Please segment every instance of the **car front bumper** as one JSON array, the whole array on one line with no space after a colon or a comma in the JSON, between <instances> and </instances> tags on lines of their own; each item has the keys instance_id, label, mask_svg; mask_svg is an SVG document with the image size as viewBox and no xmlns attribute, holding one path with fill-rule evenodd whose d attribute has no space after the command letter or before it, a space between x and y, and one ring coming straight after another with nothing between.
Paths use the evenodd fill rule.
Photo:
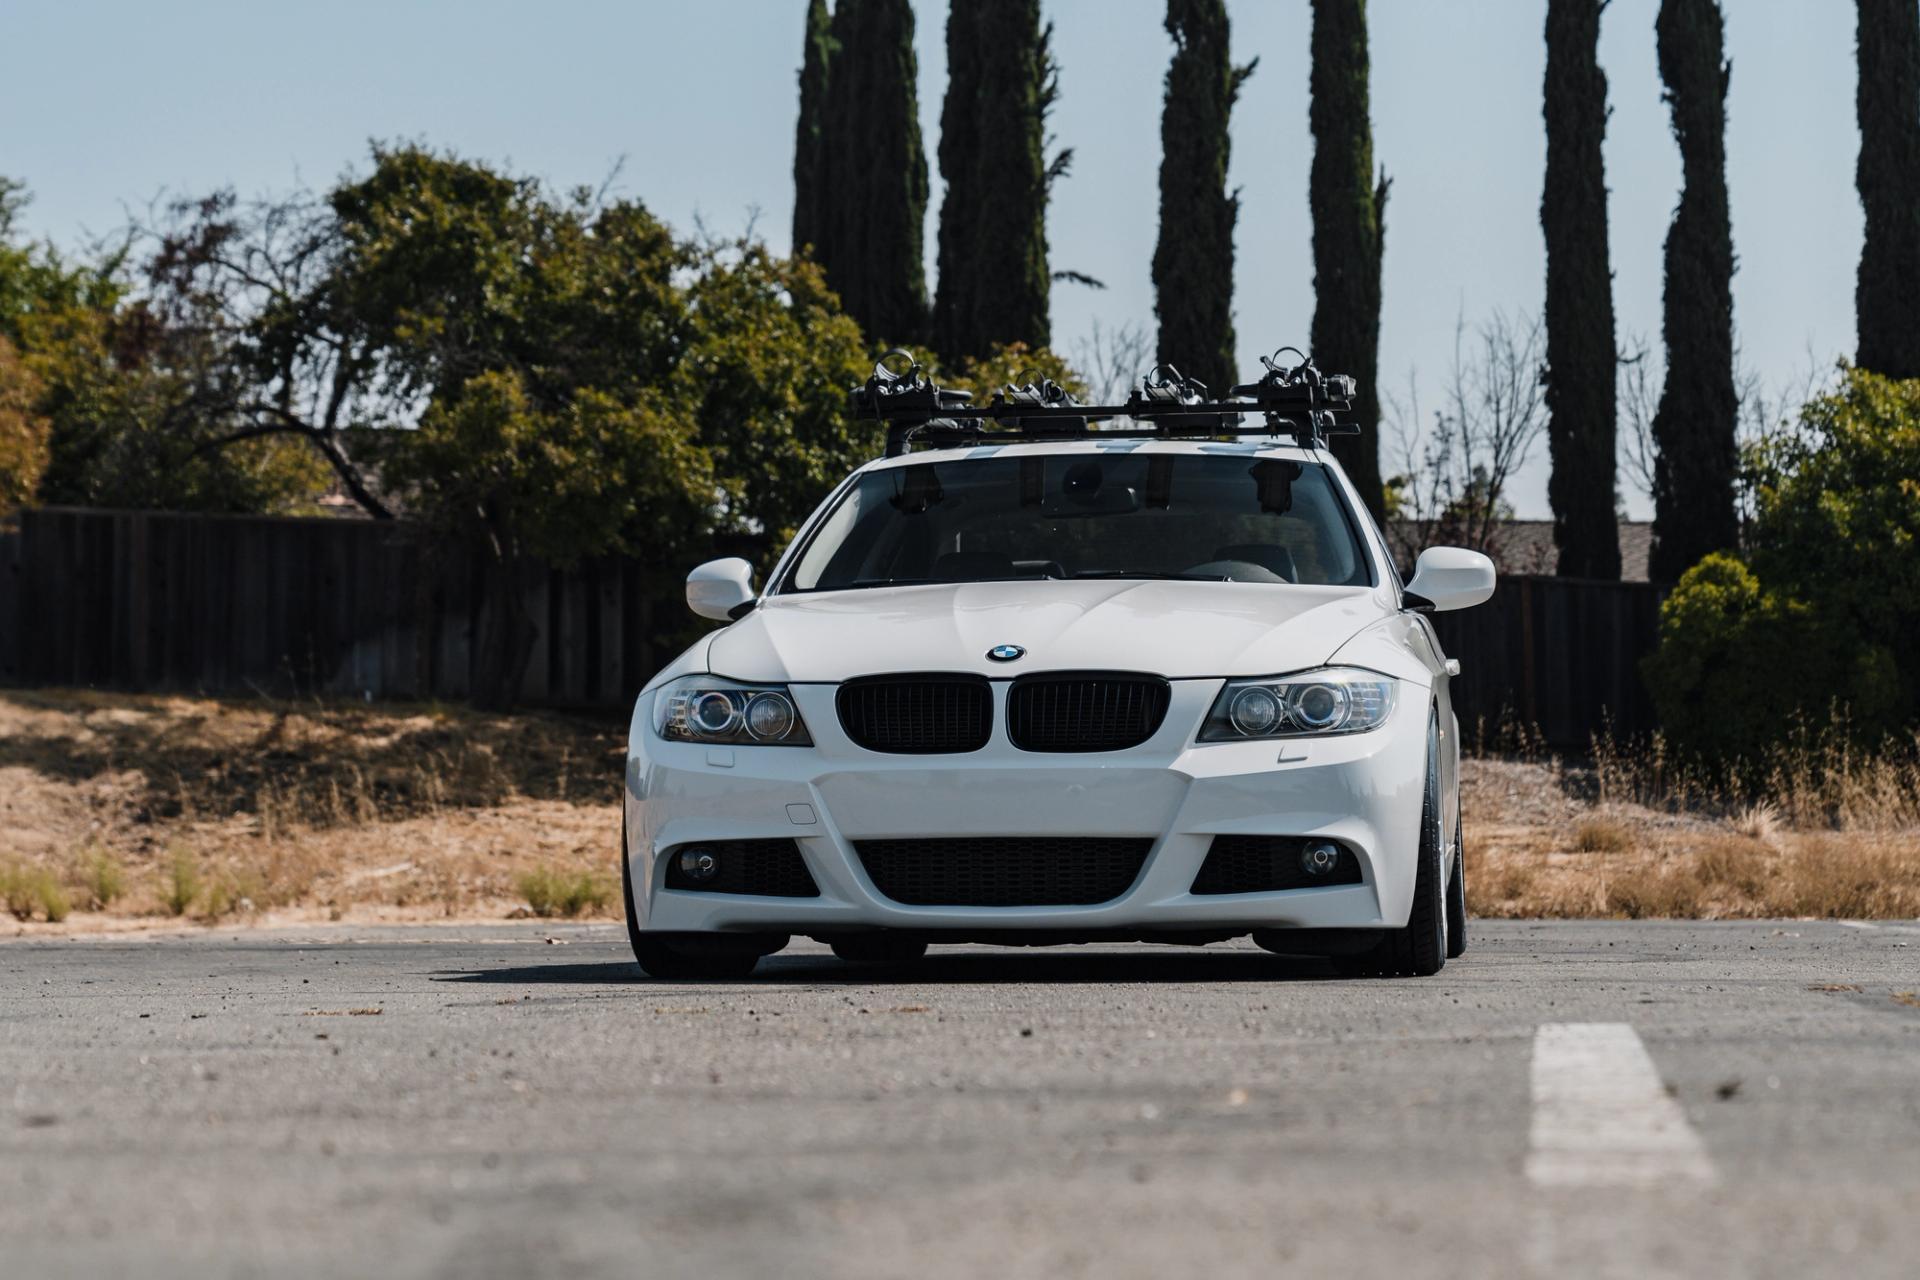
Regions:
<instances>
[{"instance_id":1,"label":"car front bumper","mask_svg":"<svg viewBox=\"0 0 1920 1280\"><path fill-rule=\"evenodd\" d=\"M1076 755L1028 753L1011 747L997 723L994 741L979 752L945 756L885 755L858 748L841 733L831 685L794 685L792 692L816 745L810 748L754 746L722 748L662 740L656 732L652 691L639 698L629 739L624 804L636 920L647 931L747 931L809 934L877 928L960 932L1043 931L1099 933L1404 926L1412 899L1426 760L1427 699L1423 690L1404 686L1388 723L1371 732L1326 738L1195 744L1193 738L1223 681L1177 680L1167 717L1153 739L1131 750ZM958 836L1151 837L1154 845L1132 886L1111 901L1085 906L910 906L879 893L852 846L855 840ZM1189 892L1215 835L1323 836L1346 844L1360 860L1362 883L1272 892L1198 895ZM807 899L666 889L662 852L695 841L793 838L821 892Z\"/></svg>"}]
</instances>

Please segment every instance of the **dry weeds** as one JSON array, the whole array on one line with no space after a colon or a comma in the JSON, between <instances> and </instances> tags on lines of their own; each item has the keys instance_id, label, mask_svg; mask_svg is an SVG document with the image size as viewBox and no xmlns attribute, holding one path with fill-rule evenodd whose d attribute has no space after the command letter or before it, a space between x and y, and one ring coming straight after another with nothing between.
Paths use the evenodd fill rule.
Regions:
<instances>
[{"instance_id":1,"label":"dry weeds","mask_svg":"<svg viewBox=\"0 0 1920 1280\"><path fill-rule=\"evenodd\" d=\"M143 927L141 921L240 922L339 919L499 918L523 906L517 883L533 867L588 884L595 891L574 896L580 915L619 911L604 885L617 837L623 735L618 725L543 714L492 716L449 707L225 700L37 690L0 692L0 891L22 884L6 901L43 929L46 911L37 886L50 884L76 908L66 928Z\"/></svg>"},{"instance_id":2,"label":"dry weeds","mask_svg":"<svg viewBox=\"0 0 1920 1280\"><path fill-rule=\"evenodd\" d=\"M618 914L612 885L623 743L619 725L541 714L493 716L448 707L276 702L36 691L0 693L0 900L26 929L89 928L188 923ZM1872 755L1804 742L1737 786L1674 765L1657 743L1631 752L1600 743L1587 763L1565 763L1545 753L1535 736L1504 730L1508 757L1468 759L1463 774L1470 910L1484 916L1920 917L1920 747Z\"/></svg>"},{"instance_id":3,"label":"dry weeds","mask_svg":"<svg viewBox=\"0 0 1920 1280\"><path fill-rule=\"evenodd\" d=\"M1715 777L1674 765L1656 739L1646 750L1628 752L1608 743L1597 743L1591 761L1572 766L1535 750L1525 759L1471 759L1463 772L1469 907L1477 915L1512 917L1585 916L1708 918L1776 917L1909 918L1920 916L1920 744L1892 744L1880 753L1860 753L1836 735L1828 742L1800 741L1762 768Z\"/></svg>"}]
</instances>

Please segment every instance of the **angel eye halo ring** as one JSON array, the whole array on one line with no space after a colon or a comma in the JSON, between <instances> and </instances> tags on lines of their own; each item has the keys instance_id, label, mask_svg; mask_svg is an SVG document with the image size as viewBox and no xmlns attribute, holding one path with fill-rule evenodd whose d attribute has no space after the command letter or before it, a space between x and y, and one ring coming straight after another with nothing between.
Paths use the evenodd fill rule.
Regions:
<instances>
[{"instance_id":1,"label":"angel eye halo ring","mask_svg":"<svg viewBox=\"0 0 1920 1280\"><path fill-rule=\"evenodd\" d=\"M811 738L789 690L785 686L744 684L712 676L685 677L659 691L657 729L666 740L721 745L812 746Z\"/></svg>"},{"instance_id":2,"label":"angel eye halo ring","mask_svg":"<svg viewBox=\"0 0 1920 1280\"><path fill-rule=\"evenodd\" d=\"M1342 735L1378 729L1392 714L1398 681L1366 669L1333 667L1287 676L1229 681L1216 699L1199 734L1200 743Z\"/></svg>"}]
</instances>

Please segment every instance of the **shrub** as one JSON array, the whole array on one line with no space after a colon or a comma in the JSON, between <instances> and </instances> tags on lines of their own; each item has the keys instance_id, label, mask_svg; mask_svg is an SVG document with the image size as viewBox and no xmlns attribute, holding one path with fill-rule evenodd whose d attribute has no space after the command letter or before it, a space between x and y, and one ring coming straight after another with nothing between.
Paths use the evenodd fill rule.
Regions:
<instances>
[{"instance_id":1,"label":"shrub","mask_svg":"<svg viewBox=\"0 0 1920 1280\"><path fill-rule=\"evenodd\" d=\"M126 888L125 873L119 861L107 850L97 844L90 844L82 857L79 869L86 909L96 911L105 910L111 903L124 895Z\"/></svg>"},{"instance_id":2,"label":"shrub","mask_svg":"<svg viewBox=\"0 0 1920 1280\"><path fill-rule=\"evenodd\" d=\"M18 920L23 921L30 919L36 904L29 886L27 874L22 868L14 865L0 866L0 899L4 899L7 910Z\"/></svg>"},{"instance_id":3,"label":"shrub","mask_svg":"<svg viewBox=\"0 0 1920 1280\"><path fill-rule=\"evenodd\" d=\"M1787 741L1799 720L1823 720L1838 709L1854 739L1874 743L1920 722L1920 647L1911 639L1920 629L1920 380L1894 381L1863 370L1847 370L1838 389L1805 405L1797 430L1781 433L1750 450L1745 467L1755 506L1747 558L1713 554L1685 573L1661 609L1661 645L1644 670L1666 733L1681 748L1721 759L1743 756L1756 762Z\"/></svg>"},{"instance_id":4,"label":"shrub","mask_svg":"<svg viewBox=\"0 0 1920 1280\"><path fill-rule=\"evenodd\" d=\"M1794 723L1824 714L1830 693L1826 636L1808 607L1767 590L1744 562L1730 555L1713 553L1685 573L1660 608L1661 645L1645 664L1643 675L1657 705L1664 733L1680 750L1725 759L1758 753L1779 740Z\"/></svg>"},{"instance_id":5,"label":"shrub","mask_svg":"<svg viewBox=\"0 0 1920 1280\"><path fill-rule=\"evenodd\" d=\"M518 888L534 915L545 919L555 916L575 917L588 910L603 910L611 899L610 889L589 870L572 875L549 867L540 867L522 874L518 881Z\"/></svg>"},{"instance_id":6,"label":"shrub","mask_svg":"<svg viewBox=\"0 0 1920 1280\"><path fill-rule=\"evenodd\" d=\"M186 849L175 849L165 874L162 893L162 903L170 915L184 916L201 894L203 879L196 859Z\"/></svg>"},{"instance_id":7,"label":"shrub","mask_svg":"<svg viewBox=\"0 0 1920 1280\"><path fill-rule=\"evenodd\" d=\"M70 909L70 903L58 880L49 869L41 867L0 866L0 899L4 899L8 912L21 922L30 921L37 910L47 921L56 923L65 919Z\"/></svg>"}]
</instances>

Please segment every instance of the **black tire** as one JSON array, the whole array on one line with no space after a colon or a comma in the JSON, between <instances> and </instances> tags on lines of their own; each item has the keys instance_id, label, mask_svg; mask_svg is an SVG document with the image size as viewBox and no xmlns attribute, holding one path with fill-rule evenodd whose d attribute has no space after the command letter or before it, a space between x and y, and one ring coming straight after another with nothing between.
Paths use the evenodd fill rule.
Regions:
<instances>
[{"instance_id":1,"label":"black tire","mask_svg":"<svg viewBox=\"0 0 1920 1280\"><path fill-rule=\"evenodd\" d=\"M882 932L881 933L851 934L829 939L829 945L836 956L849 963L887 965L907 964L923 958L928 949L927 941L915 938Z\"/></svg>"},{"instance_id":2,"label":"black tire","mask_svg":"<svg viewBox=\"0 0 1920 1280\"><path fill-rule=\"evenodd\" d=\"M1449 880L1446 904L1447 949L1446 959L1457 959L1467 948L1467 917L1465 887L1464 850L1461 827L1457 817L1453 871Z\"/></svg>"},{"instance_id":3,"label":"black tire","mask_svg":"<svg viewBox=\"0 0 1920 1280\"><path fill-rule=\"evenodd\" d=\"M671 945L664 936L644 933L638 928L625 820L623 815L620 854L624 911L631 949L640 968L653 978L669 980L744 978L752 972L764 952L748 939L742 949L711 949L685 950Z\"/></svg>"},{"instance_id":4,"label":"black tire","mask_svg":"<svg viewBox=\"0 0 1920 1280\"><path fill-rule=\"evenodd\" d=\"M757 951L745 950L685 951L657 938L641 934L635 944L636 959L641 969L654 978L666 980L724 980L745 978L752 972L761 957Z\"/></svg>"},{"instance_id":5,"label":"black tire","mask_svg":"<svg viewBox=\"0 0 1920 1280\"><path fill-rule=\"evenodd\" d=\"M1376 947L1361 955L1333 958L1337 971L1350 976L1429 976L1441 970L1449 954L1448 923L1440 819L1437 723L1430 718L1426 775L1420 829L1416 882L1409 920L1405 927L1386 929Z\"/></svg>"}]
</instances>

